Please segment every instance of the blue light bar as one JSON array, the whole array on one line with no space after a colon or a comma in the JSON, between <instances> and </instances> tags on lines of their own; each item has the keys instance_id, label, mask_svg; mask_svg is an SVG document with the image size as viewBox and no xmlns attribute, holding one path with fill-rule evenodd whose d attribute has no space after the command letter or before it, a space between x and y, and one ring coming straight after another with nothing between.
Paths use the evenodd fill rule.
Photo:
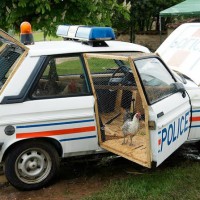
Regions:
<instances>
[{"instance_id":1,"label":"blue light bar","mask_svg":"<svg viewBox=\"0 0 200 200\"><path fill-rule=\"evenodd\" d=\"M113 29L109 27L98 27L80 26L75 26L63 25L59 25L56 34L59 36L70 39L80 40L85 41L93 41L97 40L100 41L111 40L115 40L115 35Z\"/></svg>"}]
</instances>

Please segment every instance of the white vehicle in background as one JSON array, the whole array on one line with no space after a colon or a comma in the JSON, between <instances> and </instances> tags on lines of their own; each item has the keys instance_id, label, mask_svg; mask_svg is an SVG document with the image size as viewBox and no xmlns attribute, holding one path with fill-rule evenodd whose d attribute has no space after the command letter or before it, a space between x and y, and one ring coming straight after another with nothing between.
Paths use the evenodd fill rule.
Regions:
<instances>
[{"instance_id":1,"label":"white vehicle in background","mask_svg":"<svg viewBox=\"0 0 200 200\"><path fill-rule=\"evenodd\" d=\"M149 53L148 49L139 45L124 42L114 41L115 37L111 28L77 26L58 26L57 34L65 38L65 41L38 42L34 44L25 46L1 30L0 35L0 81L1 85L0 94L0 162L4 163L5 175L11 184L21 190L31 190L40 188L46 185L54 178L58 171L60 158L88 155L92 155L109 151L147 167L151 168L154 162L157 167L181 145L186 141L198 141L200 137L199 133L200 125L200 89L191 79L180 73L172 72L157 55ZM129 146L129 141L122 144L123 138L121 127L125 123L124 116L130 114L128 120L132 121L132 117L135 113L139 113L141 117L138 133L133 137L133 142ZM24 34L22 39L26 43L33 43L31 36Z\"/></svg>"},{"instance_id":2,"label":"white vehicle in background","mask_svg":"<svg viewBox=\"0 0 200 200\"><path fill-rule=\"evenodd\" d=\"M171 33L168 37L161 45L156 51L161 57L168 66L170 68L180 72L186 75L192 79L196 84L200 86L200 66L199 68L200 62L200 53L199 55L200 49L200 23L187 23L181 25Z\"/></svg>"}]
</instances>

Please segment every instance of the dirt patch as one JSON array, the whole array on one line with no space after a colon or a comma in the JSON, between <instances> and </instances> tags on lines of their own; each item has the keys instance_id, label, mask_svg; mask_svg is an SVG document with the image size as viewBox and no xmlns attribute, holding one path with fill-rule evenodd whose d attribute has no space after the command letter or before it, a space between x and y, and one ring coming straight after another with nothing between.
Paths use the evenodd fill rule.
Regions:
<instances>
[{"instance_id":1,"label":"dirt patch","mask_svg":"<svg viewBox=\"0 0 200 200\"><path fill-rule=\"evenodd\" d=\"M36 191L30 191L22 192L24 191L19 191L7 183L1 185L0 192L0 200L30 200L32 199L37 200L45 200L49 199L54 200L78 200L97 192L101 191L107 183L108 184L111 180L118 180L126 178L128 175L126 172L127 170L141 168L141 167L129 161L122 158L114 157L110 158L110 157L102 160L98 162L87 162L83 161L77 162L66 162L62 163L59 176L52 185L46 188L41 189Z\"/></svg>"},{"instance_id":2,"label":"dirt patch","mask_svg":"<svg viewBox=\"0 0 200 200\"><path fill-rule=\"evenodd\" d=\"M75 161L67 161L61 164L60 172L59 176L55 182L49 186L45 188L35 191L19 191L6 182L0 186L0 200L48 200L79 200L89 196L104 189L110 182L117 181L124 179L131 176L138 176L142 174L153 173L154 171L165 170L163 169L179 166L187 160L193 158L191 159L199 160L200 156L200 151L194 146L187 146L182 148L177 151L171 156L158 168L150 169L144 168L132 162L117 156L113 156L105 157L97 162Z\"/></svg>"}]
</instances>

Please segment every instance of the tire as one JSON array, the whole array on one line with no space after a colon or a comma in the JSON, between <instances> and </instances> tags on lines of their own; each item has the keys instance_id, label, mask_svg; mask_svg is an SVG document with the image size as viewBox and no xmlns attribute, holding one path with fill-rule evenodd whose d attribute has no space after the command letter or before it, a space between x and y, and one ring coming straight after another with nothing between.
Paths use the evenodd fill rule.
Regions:
<instances>
[{"instance_id":1,"label":"tire","mask_svg":"<svg viewBox=\"0 0 200 200\"><path fill-rule=\"evenodd\" d=\"M49 184L52 179L56 176L59 168L59 156L56 150L51 144L39 141L30 141L22 143L18 145L8 153L5 162L5 173L6 177L11 184L15 187L20 190L34 190L39 189Z\"/></svg>"}]
</instances>

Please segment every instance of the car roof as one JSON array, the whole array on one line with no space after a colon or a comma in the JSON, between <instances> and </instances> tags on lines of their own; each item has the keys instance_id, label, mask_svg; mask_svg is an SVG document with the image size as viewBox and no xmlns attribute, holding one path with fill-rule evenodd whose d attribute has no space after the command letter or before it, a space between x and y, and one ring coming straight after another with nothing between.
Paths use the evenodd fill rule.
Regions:
<instances>
[{"instance_id":1,"label":"car roof","mask_svg":"<svg viewBox=\"0 0 200 200\"><path fill-rule=\"evenodd\" d=\"M32 56L52 55L58 54L73 53L95 52L107 52L134 51L143 52L147 53L150 52L149 49L143 46L136 44L126 42L116 41L106 41L108 47L95 47L75 41L46 41L44 42L37 42L36 41L34 45L26 45L29 49L29 55Z\"/></svg>"}]
</instances>

